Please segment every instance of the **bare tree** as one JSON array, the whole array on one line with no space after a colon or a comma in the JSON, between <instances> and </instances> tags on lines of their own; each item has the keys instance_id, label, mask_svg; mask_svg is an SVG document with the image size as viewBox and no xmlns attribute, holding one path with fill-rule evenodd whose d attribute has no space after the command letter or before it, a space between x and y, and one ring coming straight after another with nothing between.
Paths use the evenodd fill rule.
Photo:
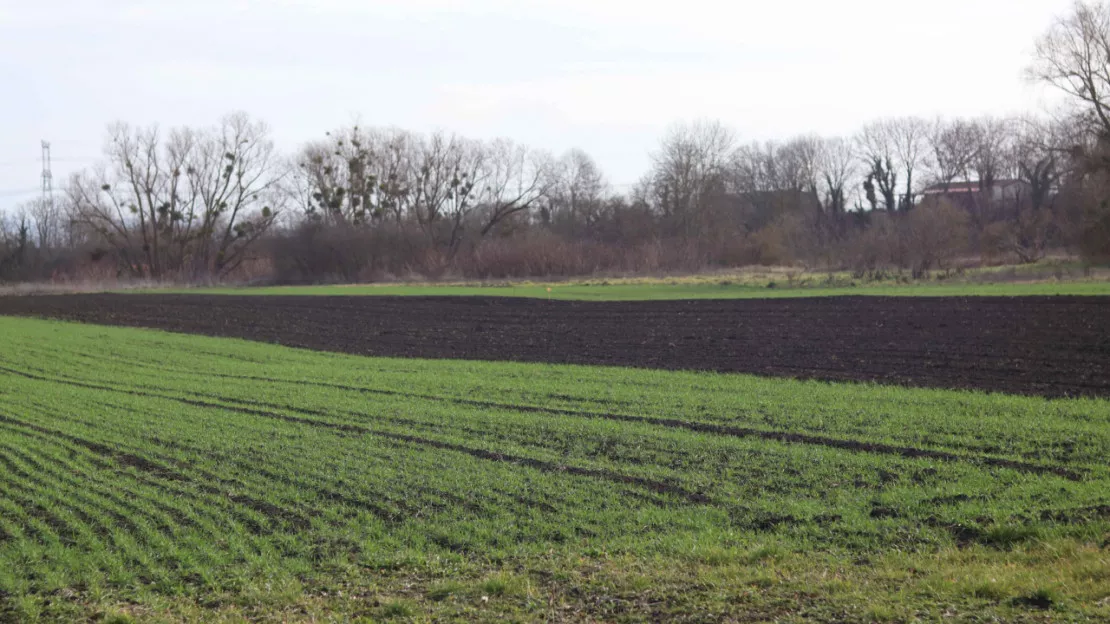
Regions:
<instances>
[{"instance_id":1,"label":"bare tree","mask_svg":"<svg viewBox=\"0 0 1110 624\"><path fill-rule=\"evenodd\" d=\"M195 131L195 151L186 157L187 192L192 196L188 209L178 218L185 223L179 234L183 245L194 239L199 270L212 270L218 275L234 270L241 264L249 247L272 225L283 198L277 194L280 169L277 156L266 125L249 119L245 114L234 114L225 118L216 129Z\"/></svg>"},{"instance_id":2,"label":"bare tree","mask_svg":"<svg viewBox=\"0 0 1110 624\"><path fill-rule=\"evenodd\" d=\"M400 129L372 130L368 138L371 154L366 186L372 186L376 181L376 189L370 190L362 200L368 207L372 207L376 218L389 220L396 224L403 222L407 215L413 211L413 202L419 197L415 190L419 184L422 170L420 166L425 139L417 134Z\"/></svg>"},{"instance_id":3,"label":"bare tree","mask_svg":"<svg viewBox=\"0 0 1110 624\"><path fill-rule=\"evenodd\" d=\"M32 235L32 222L26 210L21 210L11 216L0 213L0 281L19 281L27 279L28 275L26 270L30 260L29 256L33 246Z\"/></svg>"},{"instance_id":4,"label":"bare tree","mask_svg":"<svg viewBox=\"0 0 1110 624\"><path fill-rule=\"evenodd\" d=\"M281 198L276 194L279 171L273 145L263 124L251 121L243 114L227 116L218 127L209 129L180 128L163 137L156 127L134 130L122 123L112 126L105 151L106 163L73 177L67 189L70 218L77 224L90 228L104 241L114 247L131 273L158 278L181 272L224 274L238 267L251 245L272 225Z\"/></svg>"},{"instance_id":5,"label":"bare tree","mask_svg":"<svg viewBox=\"0 0 1110 624\"><path fill-rule=\"evenodd\" d=\"M789 140L779 148L777 158L779 179L776 186L783 189L797 192L816 193L818 184L819 175L818 171L822 145L822 140L817 135L803 135Z\"/></svg>"},{"instance_id":6,"label":"bare tree","mask_svg":"<svg viewBox=\"0 0 1110 624\"><path fill-rule=\"evenodd\" d=\"M847 210L849 182L857 175L856 159L851 144L843 138L824 139L819 146L816 163L819 177L819 187L825 212L830 215L842 216Z\"/></svg>"},{"instance_id":7,"label":"bare tree","mask_svg":"<svg viewBox=\"0 0 1110 624\"><path fill-rule=\"evenodd\" d=\"M1110 138L1110 5L1102 2L1090 3L1080 1L1075 4L1071 14L1057 20L1036 44L1034 61L1026 72L1031 79L1054 85L1072 98L1088 115L1098 134Z\"/></svg>"},{"instance_id":8,"label":"bare tree","mask_svg":"<svg viewBox=\"0 0 1110 624\"><path fill-rule=\"evenodd\" d=\"M855 136L855 146L860 159L865 163L867 174L863 186L865 196L872 210L879 208L879 196L881 195L884 209L893 213L899 205L896 198L898 174L894 164L896 148L889 129L889 124L885 122L876 122L866 126Z\"/></svg>"},{"instance_id":9,"label":"bare tree","mask_svg":"<svg viewBox=\"0 0 1110 624\"><path fill-rule=\"evenodd\" d=\"M1035 118L1026 118L1013 122L1014 133L1006 160L1014 176L1029 185L1029 198L1032 210L1037 211L1049 207L1052 194L1064 174L1068 146L1050 122Z\"/></svg>"},{"instance_id":10,"label":"bare tree","mask_svg":"<svg viewBox=\"0 0 1110 624\"><path fill-rule=\"evenodd\" d=\"M727 169L732 188L739 193L750 193L776 190L779 186L780 181L779 166L777 159L779 152L779 144L772 142L755 142L738 147L734 152Z\"/></svg>"},{"instance_id":11,"label":"bare tree","mask_svg":"<svg viewBox=\"0 0 1110 624\"><path fill-rule=\"evenodd\" d=\"M1110 207L1103 201L1110 178L1110 4L1103 2L1090 3L1078 1L1070 14L1057 20L1037 43L1034 61L1028 69L1029 77L1055 86L1070 97L1077 112L1076 117L1086 136L1074 137L1072 155L1077 167L1072 168L1070 184L1074 196L1082 206L1082 232L1078 237L1083 255L1089 259L1103 259L1110 256Z\"/></svg>"},{"instance_id":12,"label":"bare tree","mask_svg":"<svg viewBox=\"0 0 1110 624\"><path fill-rule=\"evenodd\" d=\"M980 191L990 191L1000 176L1006 175L1006 171L1012 167L1013 144L1016 138L1015 131L1015 122L1011 119L983 117L974 121L978 145L972 164L972 169L978 181Z\"/></svg>"},{"instance_id":13,"label":"bare tree","mask_svg":"<svg viewBox=\"0 0 1110 624\"><path fill-rule=\"evenodd\" d=\"M928 165L928 143L929 125L925 120L915 117L905 117L889 121L888 125L898 162L905 173L905 189L899 201L899 209L907 210L913 207L915 194L914 175L918 173Z\"/></svg>"},{"instance_id":14,"label":"bare tree","mask_svg":"<svg viewBox=\"0 0 1110 624\"><path fill-rule=\"evenodd\" d=\"M820 175L818 171L823 139L814 135L804 135L792 139L784 143L774 142L761 143L757 142L742 146L734 151L730 164L730 179L735 190L742 193L779 191L816 192Z\"/></svg>"},{"instance_id":15,"label":"bare tree","mask_svg":"<svg viewBox=\"0 0 1110 624\"><path fill-rule=\"evenodd\" d=\"M330 133L327 141L309 144L303 149L299 161L300 196L307 196L306 211L309 217L334 225L373 226L386 219L397 225L416 223L433 246L454 255L468 230L482 237L510 218L538 206L553 183L553 162L550 155L502 140L484 143L442 133L424 136L399 130L362 129L357 126Z\"/></svg>"},{"instance_id":16,"label":"bare tree","mask_svg":"<svg viewBox=\"0 0 1110 624\"><path fill-rule=\"evenodd\" d=\"M914 205L915 187L915 174L920 172L928 163L928 146L929 124L921 118L906 117L881 120L864 127L856 138L857 147L863 160L868 164L869 173L865 188L869 185L874 188L867 193L872 196L875 187L882 194L886 208L892 211L896 209L907 210ZM904 190L899 192L897 181L901 173L905 181Z\"/></svg>"},{"instance_id":17,"label":"bare tree","mask_svg":"<svg viewBox=\"0 0 1110 624\"><path fill-rule=\"evenodd\" d=\"M302 208L309 217L329 224L358 226L383 217L380 199L380 171L375 169L384 159L380 146L373 145L374 138L357 126L327 133L326 141L310 143L303 148L297 160L297 183L303 197Z\"/></svg>"},{"instance_id":18,"label":"bare tree","mask_svg":"<svg viewBox=\"0 0 1110 624\"><path fill-rule=\"evenodd\" d=\"M27 215L33 226L34 240L36 247L43 250L57 248L62 244L64 226L60 203L52 199L40 199L27 202L17 209L18 213Z\"/></svg>"},{"instance_id":19,"label":"bare tree","mask_svg":"<svg viewBox=\"0 0 1110 624\"><path fill-rule=\"evenodd\" d=\"M664 217L676 224L683 235L692 236L700 229L702 215L711 202L714 195L723 192L726 173L736 145L735 134L718 122L701 121L673 126L665 136L659 149L652 155L651 192L654 202Z\"/></svg>"},{"instance_id":20,"label":"bare tree","mask_svg":"<svg viewBox=\"0 0 1110 624\"><path fill-rule=\"evenodd\" d=\"M547 196L554 183L554 160L548 153L527 148L504 139L494 141L487 148L478 197L483 209L483 221L479 235L484 236L500 223L519 213L525 212L535 207Z\"/></svg>"},{"instance_id":21,"label":"bare tree","mask_svg":"<svg viewBox=\"0 0 1110 624\"><path fill-rule=\"evenodd\" d=\"M958 180L969 181L974 164L979 155L981 143L979 129L975 124L961 119L948 120L937 118L930 131L929 141L932 154L933 174L937 183L941 185L947 193L952 183Z\"/></svg>"},{"instance_id":22,"label":"bare tree","mask_svg":"<svg viewBox=\"0 0 1110 624\"><path fill-rule=\"evenodd\" d=\"M478 199L478 184L484 181L488 153L482 143L440 133L436 133L422 141L414 165L414 193L411 203L412 214L431 242L436 246L455 249L460 241L466 220Z\"/></svg>"},{"instance_id":23,"label":"bare tree","mask_svg":"<svg viewBox=\"0 0 1110 624\"><path fill-rule=\"evenodd\" d=\"M607 184L599 167L590 155L579 149L573 149L565 154L555 165L553 184L548 197L549 205L543 209L545 214L544 223L560 223L573 234L592 228L599 219L605 203Z\"/></svg>"}]
</instances>

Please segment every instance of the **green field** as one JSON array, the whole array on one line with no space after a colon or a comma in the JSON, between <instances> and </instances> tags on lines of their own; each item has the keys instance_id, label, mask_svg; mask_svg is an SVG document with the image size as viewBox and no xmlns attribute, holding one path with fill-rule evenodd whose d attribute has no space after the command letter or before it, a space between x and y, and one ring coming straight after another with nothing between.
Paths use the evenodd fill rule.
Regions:
<instances>
[{"instance_id":1,"label":"green field","mask_svg":"<svg viewBox=\"0 0 1110 624\"><path fill-rule=\"evenodd\" d=\"M373 359L139 330L0 318L0 611L19 621L130 614L143 618L277 617L307 620L314 612L372 617L413 616L545 618L554 609L569 616L620 618L720 612L754 616L897 620L912 614L972 614L984 608L1005 617L1110 616L1110 466L1110 401L1066 400L761 379L748 376L517 364Z\"/></svg>"},{"instance_id":2,"label":"green field","mask_svg":"<svg viewBox=\"0 0 1110 624\"><path fill-rule=\"evenodd\" d=\"M746 376L523 364L361 358L230 340L0 317L0 621L99 619L302 621L405 618L626 620L734 618L830 621L890 621L993 616L1034 621L1110 617L1110 401L1054 400L973 393L764 379Z\"/></svg>"},{"instance_id":3,"label":"green field","mask_svg":"<svg viewBox=\"0 0 1110 624\"><path fill-rule=\"evenodd\" d=\"M954 283L938 282L825 287L819 285L793 286L784 282L775 282L775 287L751 285L722 280L630 282L540 283L473 285L370 284L362 285L248 287L230 287L144 290L131 292L184 292L196 294L299 295L457 296L498 296L544 298L567 300L657 300L816 297L858 295L881 296L1000 296L1064 295L1095 296L1110 295L1110 281L1084 281L993 283Z\"/></svg>"}]
</instances>

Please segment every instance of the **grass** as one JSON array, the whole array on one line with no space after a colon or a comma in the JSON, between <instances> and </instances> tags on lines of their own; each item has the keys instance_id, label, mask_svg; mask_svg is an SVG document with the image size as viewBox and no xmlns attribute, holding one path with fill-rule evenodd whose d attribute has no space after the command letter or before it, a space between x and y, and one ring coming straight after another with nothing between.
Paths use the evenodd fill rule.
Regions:
<instances>
[{"instance_id":1,"label":"grass","mask_svg":"<svg viewBox=\"0 0 1110 624\"><path fill-rule=\"evenodd\" d=\"M549 282L522 281L298 286L133 289L127 292L277 295L505 296L571 300L651 300L815 297L861 295L870 296L1009 296L1056 295L1101 296L1110 295L1110 274L1101 269L1084 270L1078 263L1053 259L1030 265L986 267L956 273L935 271L923 279L911 280L906 275L891 274L861 280L846 272L823 273L798 271L782 268L748 269L688 276L581 279Z\"/></svg>"},{"instance_id":2,"label":"grass","mask_svg":"<svg viewBox=\"0 0 1110 624\"><path fill-rule=\"evenodd\" d=\"M186 289L149 290L138 292L172 293L258 295L327 295L430 296L494 296L607 301L782 298L866 295L871 296L1012 296L1055 295L1102 296L1110 295L1110 282L964 283L953 284L933 283L888 284L832 287L783 285L772 288L731 283L688 283L672 280L653 283L525 283L494 285L402 285L380 284L358 285L192 288Z\"/></svg>"},{"instance_id":3,"label":"grass","mask_svg":"<svg viewBox=\"0 0 1110 624\"><path fill-rule=\"evenodd\" d=\"M867 296L1032 296L1037 295L1110 296L1110 267L1087 267L1072 259L1052 257L1033 264L989 266L952 271L933 271L921 279L911 279L906 273L890 272L860 278L848 272L812 272L786 267L747 267L693 275L585 278L556 281L526 281L516 280L392 283L297 286L216 286L202 287L143 280L110 284L84 283L52 283L0 285L0 296L13 295L112 292L136 294L167 293L277 295L500 296L542 298L561 300L658 300L814 297L862 295Z\"/></svg>"},{"instance_id":4,"label":"grass","mask_svg":"<svg viewBox=\"0 0 1110 624\"><path fill-rule=\"evenodd\" d=\"M629 620L745 618L838 621L994 618L1036 621L1110 617L1110 401L1086 399L1054 400L961 392L613 368L362 358L223 339L0 317L0 620L227 620L412 619Z\"/></svg>"}]
</instances>

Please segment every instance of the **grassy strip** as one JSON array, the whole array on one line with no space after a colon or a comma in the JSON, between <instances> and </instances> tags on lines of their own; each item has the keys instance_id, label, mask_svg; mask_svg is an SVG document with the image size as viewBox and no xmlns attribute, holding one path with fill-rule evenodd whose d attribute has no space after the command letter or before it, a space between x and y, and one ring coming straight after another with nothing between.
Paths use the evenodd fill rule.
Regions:
<instances>
[{"instance_id":1,"label":"grassy strip","mask_svg":"<svg viewBox=\"0 0 1110 624\"><path fill-rule=\"evenodd\" d=\"M946 549L927 554L898 553L862 558L840 553L821 555L789 553L770 543L742 551L716 553L699 562L602 554L590 558L552 556L515 562L512 566L459 566L427 561L402 570L377 570L326 582L284 580L248 585L235 592L215 592L198 599L142 590L131 603L112 602L111 596L80 595L52 610L26 599L12 602L25 615L109 621L218 622L266 621L299 622L340 621L708 621L727 620L758 621L890 622L931 621L970 622L987 620L1012 622L1101 621L1110 616L1110 563L1105 548L1065 540L1002 551L982 548Z\"/></svg>"},{"instance_id":2,"label":"grassy strip","mask_svg":"<svg viewBox=\"0 0 1110 624\"><path fill-rule=\"evenodd\" d=\"M940 297L963 296L1110 296L1110 282L1096 281L1013 283L913 283L826 287L818 285L798 286L773 282L774 287L738 284L724 278L716 283L686 283L676 280L653 283L522 283L495 285L398 285L386 284L325 286L233 287L137 290L131 293L172 293L262 295L345 296L494 296L544 298L559 300L615 301L713 299L748 299L853 296L931 296Z\"/></svg>"},{"instance_id":3,"label":"grassy strip","mask_svg":"<svg viewBox=\"0 0 1110 624\"><path fill-rule=\"evenodd\" d=\"M848 272L809 272L786 268L756 268L672 277L623 277L536 281L482 281L434 283L339 285L236 288L229 287L140 289L129 292L187 292L215 294L302 295L477 296L500 296L580 300L654 300L815 297L860 295L883 296L1007 296L1056 295L1099 296L1110 295L1110 273L1103 269L1085 268L1074 262L1049 259L1036 264L977 268L958 273L938 271L914 280L898 274L879 275L861 279Z\"/></svg>"}]
</instances>

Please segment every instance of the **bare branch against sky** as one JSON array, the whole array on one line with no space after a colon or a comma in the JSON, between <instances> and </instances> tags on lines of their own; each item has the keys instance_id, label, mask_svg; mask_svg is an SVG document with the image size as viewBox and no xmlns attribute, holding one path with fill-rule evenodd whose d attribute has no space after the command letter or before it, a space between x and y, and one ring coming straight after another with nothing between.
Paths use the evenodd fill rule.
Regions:
<instances>
[{"instance_id":1,"label":"bare branch against sky","mask_svg":"<svg viewBox=\"0 0 1110 624\"><path fill-rule=\"evenodd\" d=\"M537 0L283 0L197 0L187 3L140 2L135 0L0 0L0 129L0 208L35 197L40 139L54 142L56 180L93 163L103 143L106 124L119 120L170 127L211 124L229 111L242 110L272 126L277 147L287 152L358 116L366 125L445 130L485 139L502 136L559 154L576 146L591 154L617 187L631 184L648 168L649 154L671 123L702 118L718 119L738 131L742 141L778 139L815 132L825 136L851 136L868 121L879 118L1000 115L1041 108L1043 92L1021 78L1038 34L1071 4L1068 0L936 0L925 2L790 0L780 2Z\"/></svg>"}]
</instances>

